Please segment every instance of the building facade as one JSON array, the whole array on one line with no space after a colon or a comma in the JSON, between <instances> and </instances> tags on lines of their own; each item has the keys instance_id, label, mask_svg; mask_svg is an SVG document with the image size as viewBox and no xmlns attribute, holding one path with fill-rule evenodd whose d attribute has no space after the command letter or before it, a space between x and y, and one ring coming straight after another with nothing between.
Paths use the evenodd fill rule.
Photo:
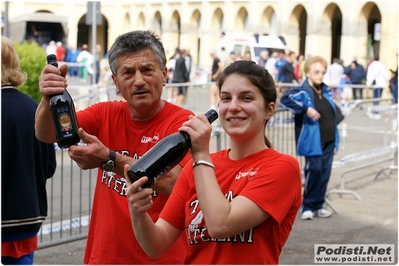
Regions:
<instances>
[{"instance_id":1,"label":"building facade","mask_svg":"<svg viewBox=\"0 0 399 266\"><path fill-rule=\"evenodd\" d=\"M169 55L177 48L189 48L195 64L203 68L210 68L212 60L209 51L216 49L222 33L247 33L274 36L284 39L289 49L298 54L311 55L321 55L330 63L334 57L342 59L347 66L354 58L365 67L373 55L378 55L382 63L388 68L396 69L397 63L398 41L398 5L397 1L252 1L161 1L148 0L144 1L101 1L96 8L90 9L88 2L78 1L26 1L3 2L1 8L2 15L8 17L8 23L1 29L4 35L6 25L9 37L15 41L24 41L35 31L45 46L49 39L63 42L70 47L76 47L85 43L94 48L93 40L103 47L102 56L109 49L117 36L125 32L138 29L155 31L159 34ZM98 25L95 28L86 21L93 21L93 15Z\"/></svg>"}]
</instances>

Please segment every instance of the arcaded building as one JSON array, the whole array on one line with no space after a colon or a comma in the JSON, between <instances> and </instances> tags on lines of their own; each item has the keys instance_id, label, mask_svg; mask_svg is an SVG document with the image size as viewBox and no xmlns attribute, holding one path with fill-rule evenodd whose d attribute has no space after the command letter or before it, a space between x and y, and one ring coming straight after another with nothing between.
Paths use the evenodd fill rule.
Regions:
<instances>
[{"instance_id":1,"label":"arcaded building","mask_svg":"<svg viewBox=\"0 0 399 266\"><path fill-rule=\"evenodd\" d=\"M49 40L62 41L65 46L76 47L85 43L94 48L93 40L102 46L102 56L108 50L117 36L125 32L138 29L156 31L160 36L170 55L177 48L190 48L191 54L196 65L208 69L211 64L210 51L216 48L223 33L245 33L274 36L278 36L285 41L289 49L298 54L324 56L330 63L333 57L341 58L346 66L355 58L364 66L374 54L379 55L380 61L390 68L396 68L398 47L398 1L234 1L193 1L189 0L175 1L160 0L134 1L98 1L94 9L88 3L81 1L19 1L3 2L1 8L3 21L2 26L2 34L7 35L15 41L22 41L33 36L44 46ZM98 26L94 29L92 25L93 20Z\"/></svg>"}]
</instances>

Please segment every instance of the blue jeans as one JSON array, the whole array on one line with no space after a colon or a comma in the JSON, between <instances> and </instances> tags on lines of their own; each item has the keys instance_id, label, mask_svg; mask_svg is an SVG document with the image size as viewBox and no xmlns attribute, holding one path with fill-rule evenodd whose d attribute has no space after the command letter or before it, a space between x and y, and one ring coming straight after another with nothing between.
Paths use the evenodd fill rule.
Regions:
<instances>
[{"instance_id":1,"label":"blue jeans","mask_svg":"<svg viewBox=\"0 0 399 266\"><path fill-rule=\"evenodd\" d=\"M382 94L383 88L374 88L373 95L374 99L381 98ZM380 103L376 101L375 100L374 105L378 105Z\"/></svg>"},{"instance_id":2,"label":"blue jeans","mask_svg":"<svg viewBox=\"0 0 399 266\"><path fill-rule=\"evenodd\" d=\"M9 265L33 265L34 256L34 252L32 252L28 254L20 257L21 258L16 258L8 256L2 256L1 259L2 264Z\"/></svg>"},{"instance_id":3,"label":"blue jeans","mask_svg":"<svg viewBox=\"0 0 399 266\"><path fill-rule=\"evenodd\" d=\"M322 155L318 156L306 157L305 156L306 162L304 170L305 178L305 183L302 206L303 204L302 212L310 210L310 211L314 211L318 210L322 208L325 201L326 190L330 177L332 166L335 145L335 141L325 143L321 143Z\"/></svg>"}]
</instances>

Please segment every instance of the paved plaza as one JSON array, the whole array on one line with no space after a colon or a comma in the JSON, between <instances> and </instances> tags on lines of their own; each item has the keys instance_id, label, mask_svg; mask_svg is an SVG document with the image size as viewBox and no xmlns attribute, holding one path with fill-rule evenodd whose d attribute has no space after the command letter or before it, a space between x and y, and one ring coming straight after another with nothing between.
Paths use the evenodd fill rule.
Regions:
<instances>
[{"instance_id":1,"label":"paved plaza","mask_svg":"<svg viewBox=\"0 0 399 266\"><path fill-rule=\"evenodd\" d=\"M373 181L374 176L385 164L381 164L351 173L345 188L355 191L362 199L358 200L351 195L343 195L333 194L329 196L330 202L339 213L329 218L315 218L310 221L302 221L298 215L292 231L280 257L280 264L289 265L305 265L314 264L314 244L395 244L396 253L394 262L397 262L398 224L398 174L396 170L387 175L383 174ZM35 264L83 264L83 259L86 239L35 251ZM340 179L339 171L335 168L328 189L338 187Z\"/></svg>"}]
</instances>

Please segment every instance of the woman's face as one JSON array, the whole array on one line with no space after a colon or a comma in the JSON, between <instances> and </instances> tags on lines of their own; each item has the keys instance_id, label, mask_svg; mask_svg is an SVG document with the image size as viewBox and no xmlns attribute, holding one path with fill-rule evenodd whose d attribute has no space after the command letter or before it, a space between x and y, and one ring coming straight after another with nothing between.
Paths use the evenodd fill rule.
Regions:
<instances>
[{"instance_id":1,"label":"woman's face","mask_svg":"<svg viewBox=\"0 0 399 266\"><path fill-rule=\"evenodd\" d=\"M236 74L232 74L225 80L221 88L219 107L219 112L221 124L223 128L232 140L251 141L260 136L263 139L266 120L268 120L272 115L275 107L274 103L270 103L271 111L265 109L265 102L259 89L250 82L246 77Z\"/></svg>"},{"instance_id":2,"label":"woman's face","mask_svg":"<svg viewBox=\"0 0 399 266\"><path fill-rule=\"evenodd\" d=\"M326 68L325 67L322 63L318 62L316 62L311 65L307 74L309 84L317 86L321 84L323 80L323 78L326 72Z\"/></svg>"}]
</instances>

